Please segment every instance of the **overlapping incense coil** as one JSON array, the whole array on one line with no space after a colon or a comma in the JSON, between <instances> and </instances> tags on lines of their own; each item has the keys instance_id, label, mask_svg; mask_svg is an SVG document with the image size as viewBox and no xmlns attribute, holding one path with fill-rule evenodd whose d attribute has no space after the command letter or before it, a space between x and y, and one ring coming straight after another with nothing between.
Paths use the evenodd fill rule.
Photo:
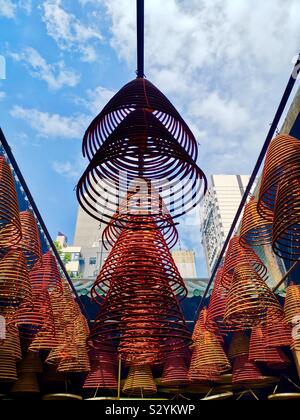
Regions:
<instances>
[{"instance_id":1,"label":"overlapping incense coil","mask_svg":"<svg viewBox=\"0 0 300 420\"><path fill-rule=\"evenodd\" d=\"M238 265L235 269L233 281L229 293L226 310L224 317L224 321L230 325L232 324L245 330L261 324L266 324L267 314L274 319L283 319L283 311L276 297L265 282L249 264L245 264L243 265Z\"/></svg>"},{"instance_id":2,"label":"overlapping incense coil","mask_svg":"<svg viewBox=\"0 0 300 420\"><path fill-rule=\"evenodd\" d=\"M7 354L1 354L1 351L0 354L0 383L3 382L12 382L16 381L18 377L17 370L16 360L14 356L15 355Z\"/></svg>"},{"instance_id":3,"label":"overlapping incense coil","mask_svg":"<svg viewBox=\"0 0 300 420\"><path fill-rule=\"evenodd\" d=\"M6 161L4 157L0 156L0 249L6 249L15 246L22 240L22 233L16 189L12 172L9 165Z\"/></svg>"},{"instance_id":4,"label":"overlapping incense coil","mask_svg":"<svg viewBox=\"0 0 300 420\"><path fill-rule=\"evenodd\" d=\"M40 387L38 382L37 375L34 373L20 373L18 379L14 384L10 392L13 394L39 394L40 392Z\"/></svg>"},{"instance_id":5,"label":"overlapping incense coil","mask_svg":"<svg viewBox=\"0 0 300 420\"><path fill-rule=\"evenodd\" d=\"M244 332L236 332L238 333L234 333L231 341L228 353L228 357L232 360L234 360L239 357L244 356L248 356L249 352L250 339L249 338Z\"/></svg>"},{"instance_id":6,"label":"overlapping incense coil","mask_svg":"<svg viewBox=\"0 0 300 420\"><path fill-rule=\"evenodd\" d=\"M30 303L32 294L26 262L22 251L18 250L10 250L0 261L0 313L5 314L14 312L24 300Z\"/></svg>"},{"instance_id":7,"label":"overlapping incense coil","mask_svg":"<svg viewBox=\"0 0 300 420\"><path fill-rule=\"evenodd\" d=\"M266 343L268 347L283 347L290 346L292 342L292 329L290 325L288 325L285 319L279 320L274 320L271 315L270 318L267 315L266 334Z\"/></svg>"},{"instance_id":8,"label":"overlapping incense coil","mask_svg":"<svg viewBox=\"0 0 300 420\"><path fill-rule=\"evenodd\" d=\"M92 350L90 353L91 370L86 379L83 388L86 389L93 389L116 390L118 387L118 380L116 366L117 362L115 357L110 353Z\"/></svg>"},{"instance_id":9,"label":"overlapping incense coil","mask_svg":"<svg viewBox=\"0 0 300 420\"><path fill-rule=\"evenodd\" d=\"M271 222L273 221L275 207L279 184L284 180L288 180L294 177L299 177L300 173L300 168L299 164L300 156L300 145L299 140L287 135L280 135L273 140L269 148L267 155L262 178L258 203L258 210L262 217Z\"/></svg>"},{"instance_id":10,"label":"overlapping incense coil","mask_svg":"<svg viewBox=\"0 0 300 420\"><path fill-rule=\"evenodd\" d=\"M8 355L13 356L16 360L20 360L22 359L22 355L20 339L19 332L17 328L14 324L9 324L7 321L6 328L6 336L4 340L0 340L0 358L4 355Z\"/></svg>"},{"instance_id":11,"label":"overlapping incense coil","mask_svg":"<svg viewBox=\"0 0 300 420\"><path fill-rule=\"evenodd\" d=\"M285 321L292 326L293 326L298 322L300 315L300 286L296 285L290 285L288 288L287 286L285 304L284 309L285 317Z\"/></svg>"},{"instance_id":12,"label":"overlapping incense coil","mask_svg":"<svg viewBox=\"0 0 300 420\"><path fill-rule=\"evenodd\" d=\"M247 356L241 356L236 359L234 363L233 370L233 378L232 382L236 385L241 385L245 384L245 385L259 382L259 381L263 380L263 376L258 367L253 362L249 361Z\"/></svg>"},{"instance_id":13,"label":"overlapping incense coil","mask_svg":"<svg viewBox=\"0 0 300 420\"><path fill-rule=\"evenodd\" d=\"M57 262L51 251L49 251L43 255L41 265L39 260L30 273L30 279L32 287L34 291L43 290L50 290L60 285L61 285L61 278L57 263Z\"/></svg>"},{"instance_id":14,"label":"overlapping incense coil","mask_svg":"<svg viewBox=\"0 0 300 420\"><path fill-rule=\"evenodd\" d=\"M18 246L23 252L25 256L29 270L31 270L36 263L41 261L42 256L40 239L39 232L35 218L31 211L20 212L20 218L22 230L22 240Z\"/></svg>"},{"instance_id":15,"label":"overlapping incense coil","mask_svg":"<svg viewBox=\"0 0 300 420\"><path fill-rule=\"evenodd\" d=\"M249 353L249 360L253 362L258 363L258 362L267 364L269 368L280 369L286 369L290 365L290 361L280 348L272 347L267 347L266 335L265 330L259 326L254 328L251 335Z\"/></svg>"},{"instance_id":16,"label":"overlapping incense coil","mask_svg":"<svg viewBox=\"0 0 300 420\"><path fill-rule=\"evenodd\" d=\"M279 184L274 216L273 250L276 254L285 259L294 261L298 261L300 257L300 175L300 162L299 165L299 175L291 174L289 178L287 174L283 181ZM299 145L300 147L300 141L298 141ZM299 161L300 159L300 152L299 154Z\"/></svg>"},{"instance_id":17,"label":"overlapping incense coil","mask_svg":"<svg viewBox=\"0 0 300 420\"><path fill-rule=\"evenodd\" d=\"M41 359L38 353L30 352L30 351L25 354L25 355L21 363L18 368L18 372L22 374L30 373L39 374L43 372L43 366L41 360Z\"/></svg>"},{"instance_id":18,"label":"overlapping incense coil","mask_svg":"<svg viewBox=\"0 0 300 420\"><path fill-rule=\"evenodd\" d=\"M189 370L185 359L184 354L180 353L169 354L167 357L163 372L161 382L162 385L167 387L180 386L187 386L190 382L189 374Z\"/></svg>"},{"instance_id":19,"label":"overlapping incense coil","mask_svg":"<svg viewBox=\"0 0 300 420\"><path fill-rule=\"evenodd\" d=\"M144 366L133 366L131 367L123 389L124 393L131 396L140 396L153 395L157 393L157 387L153 378L152 372L150 366L146 365Z\"/></svg>"},{"instance_id":20,"label":"overlapping incense coil","mask_svg":"<svg viewBox=\"0 0 300 420\"><path fill-rule=\"evenodd\" d=\"M206 331L207 312L207 308L203 308L200 313L199 316L199 317L195 325L192 338L193 342L194 343L195 343L200 339L202 334Z\"/></svg>"},{"instance_id":21,"label":"overlapping incense coil","mask_svg":"<svg viewBox=\"0 0 300 420\"><path fill-rule=\"evenodd\" d=\"M242 247L240 244L240 239L237 235L231 239L226 255L224 263L223 273L221 282L222 286L228 289L231 287L235 270L238 265L244 264L248 264L255 270L257 274L265 280L267 279L267 268L261 260L256 254L250 247Z\"/></svg>"},{"instance_id":22,"label":"overlapping incense coil","mask_svg":"<svg viewBox=\"0 0 300 420\"><path fill-rule=\"evenodd\" d=\"M257 208L258 202L253 196L245 207L244 214L242 219L240 235L240 244L244 247L249 247L266 245L272 243L272 237L273 227L272 222L267 221L259 215Z\"/></svg>"}]
</instances>

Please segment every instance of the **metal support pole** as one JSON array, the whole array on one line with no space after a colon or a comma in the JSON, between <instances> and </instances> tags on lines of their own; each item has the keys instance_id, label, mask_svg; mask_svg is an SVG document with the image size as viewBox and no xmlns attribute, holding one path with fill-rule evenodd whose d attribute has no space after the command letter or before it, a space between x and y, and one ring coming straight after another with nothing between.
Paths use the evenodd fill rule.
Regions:
<instances>
[{"instance_id":1,"label":"metal support pole","mask_svg":"<svg viewBox=\"0 0 300 420\"><path fill-rule=\"evenodd\" d=\"M137 77L140 78L144 78L144 0L137 0Z\"/></svg>"}]
</instances>

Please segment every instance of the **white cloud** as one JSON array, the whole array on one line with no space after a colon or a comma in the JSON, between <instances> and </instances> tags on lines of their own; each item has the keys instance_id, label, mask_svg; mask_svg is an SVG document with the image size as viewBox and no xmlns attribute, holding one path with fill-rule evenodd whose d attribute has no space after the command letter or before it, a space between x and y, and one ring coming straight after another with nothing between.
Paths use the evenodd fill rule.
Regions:
<instances>
[{"instance_id":1,"label":"white cloud","mask_svg":"<svg viewBox=\"0 0 300 420\"><path fill-rule=\"evenodd\" d=\"M28 15L30 15L32 11L32 0L19 0L18 2L18 6Z\"/></svg>"},{"instance_id":2,"label":"white cloud","mask_svg":"<svg viewBox=\"0 0 300 420\"><path fill-rule=\"evenodd\" d=\"M46 25L48 34L53 38L61 49L64 50L80 52L82 61L89 62L94 62L97 57L95 43L104 40L99 30L89 25L85 25L78 20L75 15L66 11L62 6L61 0L47 0L43 2L43 20Z\"/></svg>"},{"instance_id":3,"label":"white cloud","mask_svg":"<svg viewBox=\"0 0 300 420\"><path fill-rule=\"evenodd\" d=\"M4 98L5 100L6 94L4 91L0 91L0 100L1 102Z\"/></svg>"},{"instance_id":4,"label":"white cloud","mask_svg":"<svg viewBox=\"0 0 300 420\"><path fill-rule=\"evenodd\" d=\"M86 99L81 97L77 97L74 99L76 104L84 106L91 114L93 116L98 115L109 101L115 94L116 92L106 88L99 86L93 89L88 89L86 92Z\"/></svg>"},{"instance_id":5,"label":"white cloud","mask_svg":"<svg viewBox=\"0 0 300 420\"><path fill-rule=\"evenodd\" d=\"M58 114L51 114L34 109L27 109L20 106L15 106L10 112L13 117L23 120L33 129L37 131L40 137L49 138L81 139L90 120L90 118L85 115L76 115L69 117L62 116Z\"/></svg>"},{"instance_id":6,"label":"white cloud","mask_svg":"<svg viewBox=\"0 0 300 420\"><path fill-rule=\"evenodd\" d=\"M51 64L47 63L45 59L34 48L29 47L24 49L21 53L10 53L11 57L16 61L23 63L29 71L32 76L41 80L45 81L48 85L50 89L57 90L62 88L65 86L73 87L77 85L80 79L80 75L76 72L72 70L66 68L64 61L60 61L56 63Z\"/></svg>"},{"instance_id":7,"label":"white cloud","mask_svg":"<svg viewBox=\"0 0 300 420\"><path fill-rule=\"evenodd\" d=\"M54 171L58 174L71 179L78 179L82 174L84 170L85 165L84 161L80 156L76 161L72 163L69 161L64 162L60 162L56 161L52 162L52 167Z\"/></svg>"},{"instance_id":8,"label":"white cloud","mask_svg":"<svg viewBox=\"0 0 300 420\"><path fill-rule=\"evenodd\" d=\"M15 17L16 9L16 5L10 0L0 0L0 16L4 16L3 17L12 19Z\"/></svg>"}]
</instances>

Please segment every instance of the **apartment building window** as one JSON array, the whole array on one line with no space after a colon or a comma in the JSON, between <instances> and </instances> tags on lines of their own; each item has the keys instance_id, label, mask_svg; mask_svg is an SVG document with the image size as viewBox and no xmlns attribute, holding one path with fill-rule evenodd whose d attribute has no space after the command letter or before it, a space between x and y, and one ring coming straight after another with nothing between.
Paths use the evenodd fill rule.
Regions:
<instances>
[{"instance_id":1,"label":"apartment building window","mask_svg":"<svg viewBox=\"0 0 300 420\"><path fill-rule=\"evenodd\" d=\"M89 260L89 265L96 265L97 261L96 257L91 257Z\"/></svg>"}]
</instances>

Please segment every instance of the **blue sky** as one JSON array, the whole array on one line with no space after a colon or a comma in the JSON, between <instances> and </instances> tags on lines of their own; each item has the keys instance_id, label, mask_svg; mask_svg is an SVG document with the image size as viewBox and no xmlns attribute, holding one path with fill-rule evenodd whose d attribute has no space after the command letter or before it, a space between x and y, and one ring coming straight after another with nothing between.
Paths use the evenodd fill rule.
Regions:
<instances>
[{"instance_id":1,"label":"blue sky","mask_svg":"<svg viewBox=\"0 0 300 420\"><path fill-rule=\"evenodd\" d=\"M52 235L61 230L72 240L77 207L74 189L85 165L81 155L81 142L85 129L113 94L135 76L135 0L19 0L0 0L0 54L5 57L7 66L7 80L0 80L0 124L10 144ZM250 173L276 109L300 45L299 28L300 4L298 0L222 0L164 0L162 9L160 0L146 0L146 74L173 102L191 126L200 144L199 165L208 173ZM197 226L188 223L186 227L181 227L182 246L194 248L198 256L198 273L204 276L205 270Z\"/></svg>"}]
</instances>

